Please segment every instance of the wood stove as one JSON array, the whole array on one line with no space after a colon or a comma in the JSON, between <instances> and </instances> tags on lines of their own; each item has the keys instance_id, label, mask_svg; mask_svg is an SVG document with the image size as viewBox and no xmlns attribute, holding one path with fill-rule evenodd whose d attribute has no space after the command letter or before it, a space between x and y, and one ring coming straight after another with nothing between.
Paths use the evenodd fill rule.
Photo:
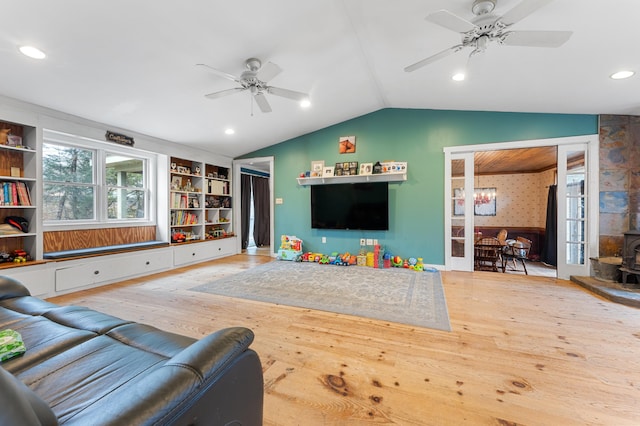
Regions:
<instances>
[{"instance_id":1,"label":"wood stove","mask_svg":"<svg viewBox=\"0 0 640 426\"><path fill-rule=\"evenodd\" d=\"M640 282L640 230L631 230L624 233L623 248L623 259L620 271L622 272L623 284L627 284L627 278L629 274L636 276L636 281Z\"/></svg>"}]
</instances>

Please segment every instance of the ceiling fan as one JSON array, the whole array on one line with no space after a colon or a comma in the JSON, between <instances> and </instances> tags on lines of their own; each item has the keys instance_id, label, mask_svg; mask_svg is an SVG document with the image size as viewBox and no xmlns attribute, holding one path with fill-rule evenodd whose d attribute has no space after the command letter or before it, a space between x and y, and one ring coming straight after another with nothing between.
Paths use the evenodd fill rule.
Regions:
<instances>
[{"instance_id":1,"label":"ceiling fan","mask_svg":"<svg viewBox=\"0 0 640 426\"><path fill-rule=\"evenodd\" d=\"M471 10L476 17L470 22L446 10L441 10L428 15L425 19L433 23L461 34L462 40L460 44L451 47L404 68L405 72L411 72L468 47L473 49L469 56L469 61L476 55L483 53L491 41L504 45L534 47L559 47L567 41L572 35L572 31L509 31L510 27L553 0L524 0L500 17L492 14L498 0L475 0L472 5Z\"/></svg>"},{"instance_id":2,"label":"ceiling fan","mask_svg":"<svg viewBox=\"0 0 640 426\"><path fill-rule=\"evenodd\" d=\"M238 77L211 67L205 64L197 64L197 66L204 67L218 76L231 80L239 84L241 86L204 95L209 99L214 99L248 90L258 106L263 113L267 113L272 111L271 107L264 93L266 93L302 102L310 97L307 94L290 90L267 85L267 82L283 71L277 64L268 61L264 66L258 58L250 58L245 61L246 70Z\"/></svg>"}]
</instances>

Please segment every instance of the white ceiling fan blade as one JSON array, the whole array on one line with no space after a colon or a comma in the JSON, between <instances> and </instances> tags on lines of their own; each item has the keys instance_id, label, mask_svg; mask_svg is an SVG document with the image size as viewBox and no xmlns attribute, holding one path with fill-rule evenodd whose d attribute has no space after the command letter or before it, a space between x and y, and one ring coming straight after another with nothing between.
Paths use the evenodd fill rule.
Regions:
<instances>
[{"instance_id":1,"label":"white ceiling fan blade","mask_svg":"<svg viewBox=\"0 0 640 426\"><path fill-rule=\"evenodd\" d=\"M428 15L425 19L433 23L456 32L465 33L473 30L477 27L474 24L446 10L441 10Z\"/></svg>"},{"instance_id":2,"label":"white ceiling fan blade","mask_svg":"<svg viewBox=\"0 0 640 426\"><path fill-rule=\"evenodd\" d=\"M498 20L507 26L512 25L517 22L526 17L540 8L554 0L523 0L523 1L511 9L500 18Z\"/></svg>"},{"instance_id":3,"label":"white ceiling fan blade","mask_svg":"<svg viewBox=\"0 0 640 426\"><path fill-rule=\"evenodd\" d=\"M263 113L267 113L272 111L272 110L266 98L262 92L259 92L255 93L254 98L260 109Z\"/></svg>"},{"instance_id":4,"label":"white ceiling fan blade","mask_svg":"<svg viewBox=\"0 0 640 426\"><path fill-rule=\"evenodd\" d=\"M215 99L229 95L243 91L248 89L243 87L240 87L236 88L228 89L212 93L205 95L206 98L211 99Z\"/></svg>"},{"instance_id":5,"label":"white ceiling fan blade","mask_svg":"<svg viewBox=\"0 0 640 426\"><path fill-rule=\"evenodd\" d=\"M237 77L209 66L205 64L196 64L196 66L202 67L207 69L217 75L224 78L237 82L237 83L241 83L241 79Z\"/></svg>"},{"instance_id":6,"label":"white ceiling fan blade","mask_svg":"<svg viewBox=\"0 0 640 426\"><path fill-rule=\"evenodd\" d=\"M308 99L310 95L303 93L281 88L269 86L267 88L267 92L274 95L283 97L298 101L302 101Z\"/></svg>"},{"instance_id":7,"label":"white ceiling fan blade","mask_svg":"<svg viewBox=\"0 0 640 426\"><path fill-rule=\"evenodd\" d=\"M502 43L506 45L529 47L548 47L552 48L559 47L569 40L572 34L572 31L515 31L505 33Z\"/></svg>"},{"instance_id":8,"label":"white ceiling fan blade","mask_svg":"<svg viewBox=\"0 0 640 426\"><path fill-rule=\"evenodd\" d=\"M264 66L261 67L257 74L258 79L264 82L268 82L282 72L282 69L277 65L271 62L267 62Z\"/></svg>"},{"instance_id":9,"label":"white ceiling fan blade","mask_svg":"<svg viewBox=\"0 0 640 426\"><path fill-rule=\"evenodd\" d=\"M459 51L465 46L461 45L457 45L450 48L444 50L438 53L420 61L404 68L404 72L411 72L416 70L436 61L449 55Z\"/></svg>"}]
</instances>

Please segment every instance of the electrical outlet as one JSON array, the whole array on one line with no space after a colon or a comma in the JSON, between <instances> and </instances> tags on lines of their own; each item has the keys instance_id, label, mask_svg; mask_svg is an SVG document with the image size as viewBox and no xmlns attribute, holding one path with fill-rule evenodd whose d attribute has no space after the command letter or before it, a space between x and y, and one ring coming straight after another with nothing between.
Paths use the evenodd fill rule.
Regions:
<instances>
[{"instance_id":1,"label":"electrical outlet","mask_svg":"<svg viewBox=\"0 0 640 426\"><path fill-rule=\"evenodd\" d=\"M376 239L373 240L373 245L376 246L374 245L378 245L378 240Z\"/></svg>"},{"instance_id":2,"label":"electrical outlet","mask_svg":"<svg viewBox=\"0 0 640 426\"><path fill-rule=\"evenodd\" d=\"M366 240L365 238L361 238L360 241L360 246L362 246L366 245Z\"/></svg>"},{"instance_id":3,"label":"electrical outlet","mask_svg":"<svg viewBox=\"0 0 640 426\"><path fill-rule=\"evenodd\" d=\"M326 237L323 236L322 239L322 243L326 243Z\"/></svg>"},{"instance_id":4,"label":"electrical outlet","mask_svg":"<svg viewBox=\"0 0 640 426\"><path fill-rule=\"evenodd\" d=\"M373 240L371 239L366 239L366 244L369 245L373 245Z\"/></svg>"}]
</instances>

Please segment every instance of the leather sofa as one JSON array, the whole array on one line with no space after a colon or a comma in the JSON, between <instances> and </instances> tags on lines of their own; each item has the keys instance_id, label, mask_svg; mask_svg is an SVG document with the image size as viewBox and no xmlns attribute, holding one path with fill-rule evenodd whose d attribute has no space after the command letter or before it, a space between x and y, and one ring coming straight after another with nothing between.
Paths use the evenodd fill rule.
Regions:
<instances>
[{"instance_id":1,"label":"leather sofa","mask_svg":"<svg viewBox=\"0 0 640 426\"><path fill-rule=\"evenodd\" d=\"M261 364L257 353L249 348L254 336L249 329L237 327L220 330L199 340L163 331L150 326L124 320L83 307L57 305L31 296L28 290L16 280L0 276L0 330L11 329L21 334L26 347L25 354L3 362L0 371L0 425L262 425L263 395L263 380Z\"/></svg>"}]
</instances>

